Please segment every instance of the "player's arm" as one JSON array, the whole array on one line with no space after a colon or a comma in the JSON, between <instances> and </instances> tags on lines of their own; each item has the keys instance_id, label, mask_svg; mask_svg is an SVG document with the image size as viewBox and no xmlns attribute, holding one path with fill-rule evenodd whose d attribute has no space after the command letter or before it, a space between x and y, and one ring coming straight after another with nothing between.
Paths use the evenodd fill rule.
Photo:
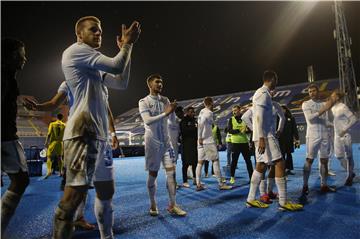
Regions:
<instances>
[{"instance_id":1,"label":"player's arm","mask_svg":"<svg viewBox=\"0 0 360 239\"><path fill-rule=\"evenodd\" d=\"M311 122L312 121L315 119L316 119L320 116L320 112L313 112L311 108L310 108L306 102L305 101L302 105L302 108L305 118ZM323 114L325 112L324 110Z\"/></svg>"},{"instance_id":2,"label":"player's arm","mask_svg":"<svg viewBox=\"0 0 360 239\"><path fill-rule=\"evenodd\" d=\"M203 143L203 133L206 120L204 116L204 115L200 117L199 116L198 123L198 141L201 146Z\"/></svg>"},{"instance_id":3,"label":"player's arm","mask_svg":"<svg viewBox=\"0 0 360 239\"><path fill-rule=\"evenodd\" d=\"M285 116L282 109L280 105L276 103L275 106L277 110L277 114L279 118L279 121L277 130L277 134L279 134L283 131L285 123Z\"/></svg>"},{"instance_id":4,"label":"player's arm","mask_svg":"<svg viewBox=\"0 0 360 239\"><path fill-rule=\"evenodd\" d=\"M34 101L30 99L24 99L24 105L28 110L45 111L52 111L59 107L64 101L66 98L66 93L64 92L59 92L50 100L39 104Z\"/></svg>"},{"instance_id":5,"label":"player's arm","mask_svg":"<svg viewBox=\"0 0 360 239\"><path fill-rule=\"evenodd\" d=\"M160 114L155 116L152 116L151 117L149 108L147 107L145 102L143 101L145 100L140 100L139 103L139 108L140 114L143 120L144 124L150 125L166 117L174 111L176 107L176 102L173 102L165 106L165 108L164 112Z\"/></svg>"},{"instance_id":6,"label":"player's arm","mask_svg":"<svg viewBox=\"0 0 360 239\"><path fill-rule=\"evenodd\" d=\"M53 125L54 124L50 123L48 128L48 132L46 137L44 145L46 146L44 147L48 147L50 136L50 135L52 131Z\"/></svg>"},{"instance_id":7,"label":"player's arm","mask_svg":"<svg viewBox=\"0 0 360 239\"><path fill-rule=\"evenodd\" d=\"M112 112L110 107L108 103L108 113L109 127L112 140L112 148L115 149L119 148L119 142L116 135L116 132L114 124L114 120Z\"/></svg>"},{"instance_id":8,"label":"player's arm","mask_svg":"<svg viewBox=\"0 0 360 239\"><path fill-rule=\"evenodd\" d=\"M241 118L242 120L251 131L253 130L252 126L251 115L252 113L250 109L248 109L242 116Z\"/></svg>"},{"instance_id":9,"label":"player's arm","mask_svg":"<svg viewBox=\"0 0 360 239\"><path fill-rule=\"evenodd\" d=\"M265 133L263 128L264 122L265 109L264 105L256 105L256 116L255 120L257 121L257 125L256 125L258 133L259 138L258 151L261 155L262 154L265 152L265 146L266 148L265 141Z\"/></svg>"},{"instance_id":10,"label":"player's arm","mask_svg":"<svg viewBox=\"0 0 360 239\"><path fill-rule=\"evenodd\" d=\"M342 132L340 132L340 136L342 137L358 120L356 116L352 113L346 105L344 105L343 109L344 113L348 120L348 121L344 128Z\"/></svg>"}]
</instances>

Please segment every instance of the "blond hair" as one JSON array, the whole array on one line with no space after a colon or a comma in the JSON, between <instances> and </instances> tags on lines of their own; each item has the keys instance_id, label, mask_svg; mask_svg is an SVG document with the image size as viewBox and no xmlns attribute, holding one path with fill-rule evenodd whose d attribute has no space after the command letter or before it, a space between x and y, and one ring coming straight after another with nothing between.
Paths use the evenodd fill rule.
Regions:
<instances>
[{"instance_id":1,"label":"blond hair","mask_svg":"<svg viewBox=\"0 0 360 239\"><path fill-rule=\"evenodd\" d=\"M87 21L91 21L101 24L101 22L97 17L93 16L84 16L77 20L77 21L75 25L75 34L78 36L83 28L83 23Z\"/></svg>"}]
</instances>

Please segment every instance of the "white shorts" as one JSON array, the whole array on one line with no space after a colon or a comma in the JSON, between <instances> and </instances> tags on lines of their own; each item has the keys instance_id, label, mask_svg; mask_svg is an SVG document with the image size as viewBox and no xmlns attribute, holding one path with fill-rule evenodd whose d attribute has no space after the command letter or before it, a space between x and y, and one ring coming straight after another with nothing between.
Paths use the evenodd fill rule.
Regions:
<instances>
[{"instance_id":1,"label":"white shorts","mask_svg":"<svg viewBox=\"0 0 360 239\"><path fill-rule=\"evenodd\" d=\"M219 156L217 148L215 144L204 144L202 145L198 145L198 161L202 161L206 160L210 161L214 161L219 159Z\"/></svg>"},{"instance_id":2,"label":"white shorts","mask_svg":"<svg viewBox=\"0 0 360 239\"><path fill-rule=\"evenodd\" d=\"M170 168L175 166L175 154L173 149L169 146L152 141L152 143L146 143L145 146L145 170L148 171L159 171L161 163L162 163L164 168Z\"/></svg>"},{"instance_id":3,"label":"white shorts","mask_svg":"<svg viewBox=\"0 0 360 239\"><path fill-rule=\"evenodd\" d=\"M352 143L351 136L350 134L346 134L342 137L336 135L334 138L334 148L335 156L338 158L351 158L352 156Z\"/></svg>"},{"instance_id":4,"label":"white shorts","mask_svg":"<svg viewBox=\"0 0 360 239\"><path fill-rule=\"evenodd\" d=\"M1 170L9 174L13 174L17 173L21 170L23 172L28 172L27 164L25 155L24 150L19 140L15 140L11 141L2 141L1 144Z\"/></svg>"},{"instance_id":5,"label":"white shorts","mask_svg":"<svg viewBox=\"0 0 360 239\"><path fill-rule=\"evenodd\" d=\"M81 138L75 138L75 139L64 140L64 159L66 170L66 186L78 186L91 185L93 181L110 181L114 178L113 174L113 170L112 159L105 158L105 151L107 143L104 141L97 140L95 139L91 139L86 142Z\"/></svg>"},{"instance_id":6,"label":"white shorts","mask_svg":"<svg viewBox=\"0 0 360 239\"><path fill-rule=\"evenodd\" d=\"M330 153L330 147L329 142L327 138L311 138L307 137L306 140L306 148L307 152L306 157L310 159L315 159L317 156L319 151L319 157L322 158L328 158Z\"/></svg>"},{"instance_id":7,"label":"white shorts","mask_svg":"<svg viewBox=\"0 0 360 239\"><path fill-rule=\"evenodd\" d=\"M282 158L281 149L280 151L279 143L277 139L273 137L268 137L266 138L265 139L265 151L263 154L259 154L258 149L259 145L259 141L254 141L255 146L255 150L256 162L260 162L271 165L273 162Z\"/></svg>"}]
</instances>

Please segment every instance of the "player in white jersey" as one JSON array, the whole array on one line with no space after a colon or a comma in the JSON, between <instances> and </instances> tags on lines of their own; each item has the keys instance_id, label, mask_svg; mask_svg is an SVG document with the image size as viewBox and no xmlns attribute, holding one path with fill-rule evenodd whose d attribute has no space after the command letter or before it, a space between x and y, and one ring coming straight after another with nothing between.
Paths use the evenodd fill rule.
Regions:
<instances>
[{"instance_id":1,"label":"player in white jersey","mask_svg":"<svg viewBox=\"0 0 360 239\"><path fill-rule=\"evenodd\" d=\"M354 161L352 151L352 143L351 136L349 130L358 120L345 104L341 102L344 94L337 90L332 93L331 98L335 103L331 109L334 118L333 121L335 134L334 139L334 147L335 155L340 161L343 167L347 172L347 178L345 184L347 186L351 186L353 179L355 175L353 171L354 167Z\"/></svg>"},{"instance_id":2,"label":"player in white jersey","mask_svg":"<svg viewBox=\"0 0 360 239\"><path fill-rule=\"evenodd\" d=\"M112 150L110 149L115 149L119 147L119 142L116 136L115 131L113 116L108 101L108 112L109 126L111 137L111 146L107 145L107 152L104 157L97 161L94 170L87 170L87 175L91 182L93 179L98 182L101 178L103 181L114 181L114 175L112 161ZM31 110L44 111L52 111L59 107L64 101L66 97L70 111L68 117L71 117L72 108L73 100L73 96L70 90L65 81L63 81L58 90L57 94L49 101L42 103L37 103L35 101L28 99L26 100L24 105L27 109ZM87 197L87 195L85 195L77 210L75 214L73 225L78 228L85 230L91 230L95 229L95 225L92 225L87 222L84 217L85 206ZM103 86L103 92L106 99L108 99L108 90L106 86Z\"/></svg>"},{"instance_id":3,"label":"player in white jersey","mask_svg":"<svg viewBox=\"0 0 360 239\"><path fill-rule=\"evenodd\" d=\"M168 118L172 118L171 121L175 119L174 111L176 107L176 102L170 103L168 98L160 95L163 87L163 82L161 76L157 74L152 74L147 79L147 83L150 92L149 95L139 101L139 111L144 123L145 130L145 134L144 138L145 142L145 168L148 173L147 186L150 202L150 209L149 211L151 216L157 216L159 213L155 197L157 186L156 180L161 162L166 172L167 189L169 194L169 206L167 209L169 213L184 217L187 213L181 209L176 203L176 190L175 173L176 169L174 152L171 146L168 130Z\"/></svg>"},{"instance_id":4,"label":"player in white jersey","mask_svg":"<svg viewBox=\"0 0 360 239\"><path fill-rule=\"evenodd\" d=\"M277 76L275 72L271 71L265 71L263 75L263 86L256 91L253 97L253 140L255 144L256 161L256 168L254 171L251 179L250 188L246 204L249 207L254 207L267 208L268 205L255 199L257 189L260 183L263 174L268 164L275 164L275 182L277 186L279 195L279 209L282 210L294 211L302 209L302 205L294 203L288 202L287 195L285 173L285 164L275 135L273 131L274 123L272 98L270 94L270 91L275 89L277 82Z\"/></svg>"},{"instance_id":5,"label":"player in white jersey","mask_svg":"<svg viewBox=\"0 0 360 239\"><path fill-rule=\"evenodd\" d=\"M220 190L228 190L233 187L229 186L222 182L220 167L219 156L217 148L212 132L212 126L214 123L213 113L213 109L214 103L212 97L205 97L204 102L205 108L200 111L198 118L198 163L196 169L196 182L197 186L196 190L199 191L204 190L205 188L200 181L203 162L206 160L211 160L213 163L214 172L218 182Z\"/></svg>"},{"instance_id":6,"label":"player in white jersey","mask_svg":"<svg viewBox=\"0 0 360 239\"><path fill-rule=\"evenodd\" d=\"M335 192L335 189L327 185L328 168L327 166L329 153L328 130L327 126L328 122L328 116L326 111L330 109L333 103L330 101L326 102L326 103L319 98L319 90L318 86L314 84L310 84L308 87L308 93L310 97L310 100L303 102L302 107L306 121L307 125L306 138L306 147L307 151L306 160L304 165L303 176L303 183L302 196L303 200L309 192L308 183L312 164L319 152L321 164L320 170L321 180L321 192L325 193L330 192Z\"/></svg>"},{"instance_id":7,"label":"player in white jersey","mask_svg":"<svg viewBox=\"0 0 360 239\"><path fill-rule=\"evenodd\" d=\"M62 67L67 84L73 96L73 110L67 124L64 135L64 159L66 167L66 183L64 194L55 211L53 238L71 238L73 227L72 221L76 210L86 194L90 181L87 176L87 172L94 169L98 160L104 157L108 132L107 103L106 97L103 93L103 85L113 88L122 89L126 88L129 79L131 51L140 34L140 24L134 21L129 28L122 24L122 36L117 38L117 44L120 52L113 58L108 57L95 50L101 46L102 32L100 20L92 16L79 18L75 26L77 41L65 50L62 56ZM112 238L112 198L114 191L114 183L110 180L103 181L103 178L94 182L96 192L95 211L101 238Z\"/></svg>"},{"instance_id":8,"label":"player in white jersey","mask_svg":"<svg viewBox=\"0 0 360 239\"><path fill-rule=\"evenodd\" d=\"M271 163L271 164L268 165L269 173L268 171L267 184L265 181L265 175L266 171L265 170L259 186L260 196L260 201L265 203L270 204L272 203L271 199L276 199L278 196L278 194L273 192L273 187L275 183L275 165ZM279 103L275 101L273 101L273 119L272 134L276 136L277 143L279 144L278 140L279 136L283 130L285 122L285 117L281 107ZM275 92L273 90L271 93L272 97L273 96ZM279 122L278 120L279 117Z\"/></svg>"}]
</instances>

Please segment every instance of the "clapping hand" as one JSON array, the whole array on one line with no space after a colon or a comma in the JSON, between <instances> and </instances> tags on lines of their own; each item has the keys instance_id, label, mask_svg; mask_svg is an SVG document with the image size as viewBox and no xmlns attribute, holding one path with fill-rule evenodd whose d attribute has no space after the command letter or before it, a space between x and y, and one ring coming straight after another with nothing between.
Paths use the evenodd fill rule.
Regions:
<instances>
[{"instance_id":1,"label":"clapping hand","mask_svg":"<svg viewBox=\"0 0 360 239\"><path fill-rule=\"evenodd\" d=\"M138 39L141 32L140 25L140 23L136 21L134 21L129 28L128 27L127 29L125 24L122 24L122 34L120 38L118 35L117 40L118 47L121 48L123 44L131 44L135 43Z\"/></svg>"}]
</instances>

